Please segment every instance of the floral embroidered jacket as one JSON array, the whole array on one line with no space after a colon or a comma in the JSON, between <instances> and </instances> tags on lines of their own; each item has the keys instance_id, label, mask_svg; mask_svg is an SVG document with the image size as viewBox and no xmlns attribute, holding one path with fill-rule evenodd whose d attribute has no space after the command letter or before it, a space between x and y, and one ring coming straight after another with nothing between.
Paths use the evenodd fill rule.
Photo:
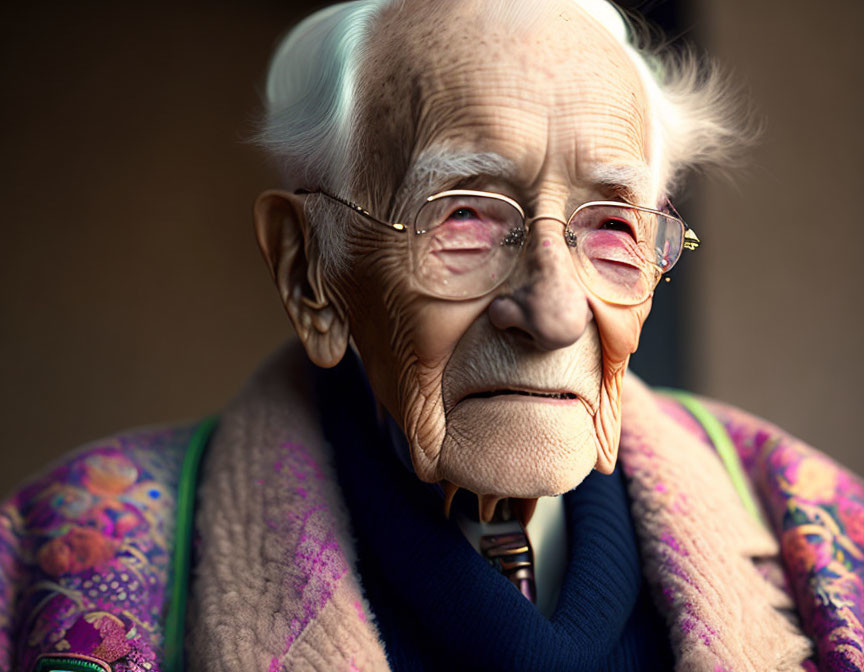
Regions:
<instances>
[{"instance_id":1,"label":"floral embroidered jacket","mask_svg":"<svg viewBox=\"0 0 864 672\"><path fill-rule=\"evenodd\" d=\"M694 406L652 392L631 375L626 384L620 457L627 479L646 577L668 626L678 670L864 670L864 485L837 463L766 422L722 404L706 401ZM220 418L197 481L195 566L185 609L186 668L208 670L387 670L386 657L354 568L348 523L329 469L327 453L295 353L287 349L268 363ZM67 656L81 669L138 672L171 669L165 647L172 593L178 579L177 498L183 463L197 425L129 432L84 447L12 495L0 508L0 670L35 670L45 652ZM724 454L713 424L723 428L732 454Z\"/></svg>"}]
</instances>

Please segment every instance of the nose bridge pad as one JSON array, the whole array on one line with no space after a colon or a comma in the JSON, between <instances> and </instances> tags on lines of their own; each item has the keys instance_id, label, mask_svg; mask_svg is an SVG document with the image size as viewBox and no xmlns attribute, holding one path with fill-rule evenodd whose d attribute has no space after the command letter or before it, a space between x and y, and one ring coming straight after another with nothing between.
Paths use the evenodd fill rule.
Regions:
<instances>
[{"instance_id":1,"label":"nose bridge pad","mask_svg":"<svg viewBox=\"0 0 864 672\"><path fill-rule=\"evenodd\" d=\"M544 276L547 275L543 268L549 265L542 263L544 246L536 235L537 231L536 222L543 220L551 220L560 223L561 227L560 235L566 246L566 231L567 223L560 218L550 215L540 215L532 218L525 223L528 229L528 237L526 241L525 247L530 249L527 254L535 256L529 263L529 267L532 272L527 280L536 273L540 273Z\"/></svg>"},{"instance_id":2,"label":"nose bridge pad","mask_svg":"<svg viewBox=\"0 0 864 672\"><path fill-rule=\"evenodd\" d=\"M561 224L564 230L567 226L567 222L560 218L552 215L541 215L530 218L526 222L526 226L530 229L533 224L537 221L547 219L555 221Z\"/></svg>"},{"instance_id":3,"label":"nose bridge pad","mask_svg":"<svg viewBox=\"0 0 864 672\"><path fill-rule=\"evenodd\" d=\"M520 254L521 258L519 264L522 269L522 276L515 284L514 288L523 297L533 294L538 290L544 291L542 284L562 272L571 274L571 282L578 287L578 291L586 296L590 294L580 263L570 249L566 235L568 223L559 217L551 215L542 215L526 220L527 236ZM549 264L542 261L544 247L539 239L535 238L536 228L533 224L540 220L553 220L561 225L560 235L566 250L564 254L568 263L561 264L566 259L561 259L559 255L555 255L554 262L554 268L550 268Z\"/></svg>"}]
</instances>

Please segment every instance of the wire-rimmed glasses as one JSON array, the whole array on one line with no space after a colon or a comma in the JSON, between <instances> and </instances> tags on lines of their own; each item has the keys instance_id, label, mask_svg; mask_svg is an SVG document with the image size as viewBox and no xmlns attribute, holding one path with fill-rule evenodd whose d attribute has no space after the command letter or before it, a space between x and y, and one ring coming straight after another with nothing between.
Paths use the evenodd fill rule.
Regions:
<instances>
[{"instance_id":1,"label":"wire-rimmed glasses","mask_svg":"<svg viewBox=\"0 0 864 672\"><path fill-rule=\"evenodd\" d=\"M444 191L427 197L408 225L381 220L357 204L321 190L297 192L304 194L318 193L352 209L366 218L400 232L408 232L412 270L421 288L433 296L453 300L467 300L488 294L504 282L516 266L525 246L531 221L516 201L500 193L460 189ZM618 305L637 305L651 295L663 274L673 267L684 249L698 248L699 239L680 217L667 212L617 201L591 201L577 207L565 223L564 236L580 278L586 287L603 301Z\"/></svg>"}]
</instances>

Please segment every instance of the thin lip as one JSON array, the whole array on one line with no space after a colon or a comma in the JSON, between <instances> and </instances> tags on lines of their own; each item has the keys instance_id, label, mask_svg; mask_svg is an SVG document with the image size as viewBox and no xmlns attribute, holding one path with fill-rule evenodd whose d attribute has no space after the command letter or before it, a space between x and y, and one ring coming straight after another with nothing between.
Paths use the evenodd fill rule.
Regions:
<instances>
[{"instance_id":1,"label":"thin lip","mask_svg":"<svg viewBox=\"0 0 864 672\"><path fill-rule=\"evenodd\" d=\"M585 402L584 398L578 393L570 389L561 389L537 388L507 385L495 385L486 387L468 390L457 400L455 406L470 398L476 398L472 395L487 393L493 393L500 390L503 394L493 396L509 397L514 395L506 393L526 393L526 395L550 395L550 397L536 396L527 396L528 399L544 400L558 402ZM576 398L570 399L554 399L551 395L561 395L562 394L570 394Z\"/></svg>"}]
</instances>

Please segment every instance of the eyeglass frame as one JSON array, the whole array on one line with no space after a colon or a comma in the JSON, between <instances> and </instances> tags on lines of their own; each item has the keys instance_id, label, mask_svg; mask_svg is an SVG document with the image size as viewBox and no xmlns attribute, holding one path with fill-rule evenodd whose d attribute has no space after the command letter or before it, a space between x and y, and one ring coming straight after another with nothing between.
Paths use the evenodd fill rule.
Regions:
<instances>
[{"instance_id":1,"label":"eyeglass frame","mask_svg":"<svg viewBox=\"0 0 864 672\"><path fill-rule=\"evenodd\" d=\"M539 219L551 219L564 224L565 233L570 224L579 212L589 206L599 205L617 207L624 206L672 219L680 223L683 229L682 245L674 261L665 270L655 263L660 272L654 287L660 282L660 278L677 264L684 250L691 251L695 250L701 245L701 241L693 230L669 203L675 214L643 206L638 206L622 201L589 201L581 204L575 208L566 221L553 217L543 216L528 218L524 209L518 202L504 194L479 190L454 189L437 192L427 197L417 211L418 214L425 205L441 198L452 196L490 197L505 202L515 208L522 218L524 226L528 229L529 224ZM397 222L389 222L376 216L358 204L322 189L298 189L294 193L298 195L310 195L319 194L348 207L358 214L378 224L401 233L408 231L408 225ZM431 295L444 300L458 301L483 296L493 291L506 281L505 276L497 284L475 297L454 297L438 296L430 291ZM639 302L631 304L620 303L606 299L592 291L601 300L612 305L637 305L653 294L653 290ZM415 232L419 234L426 233L426 230Z\"/></svg>"}]
</instances>

